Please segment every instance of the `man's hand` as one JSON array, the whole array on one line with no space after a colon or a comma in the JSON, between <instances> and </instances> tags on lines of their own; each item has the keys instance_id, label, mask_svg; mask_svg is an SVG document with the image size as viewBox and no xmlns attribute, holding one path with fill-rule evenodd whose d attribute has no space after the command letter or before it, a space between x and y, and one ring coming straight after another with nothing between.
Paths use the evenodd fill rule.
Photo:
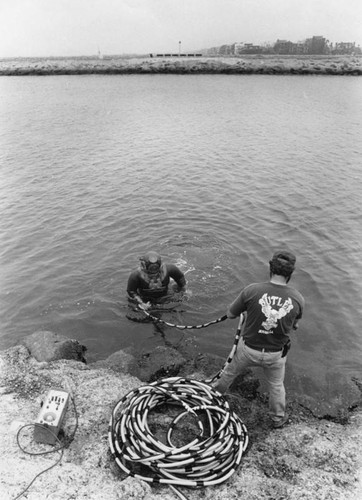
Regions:
<instances>
[{"instance_id":1,"label":"man's hand","mask_svg":"<svg viewBox=\"0 0 362 500\"><path fill-rule=\"evenodd\" d=\"M143 310L147 310L151 307L151 303L150 302L144 303L142 300L138 302L138 304L139 308Z\"/></svg>"}]
</instances>

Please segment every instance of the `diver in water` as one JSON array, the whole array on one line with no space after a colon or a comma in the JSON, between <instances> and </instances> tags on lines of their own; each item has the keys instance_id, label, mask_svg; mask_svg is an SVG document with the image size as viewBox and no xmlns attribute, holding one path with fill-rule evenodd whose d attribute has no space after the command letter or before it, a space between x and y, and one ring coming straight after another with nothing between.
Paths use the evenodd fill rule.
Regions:
<instances>
[{"instance_id":1,"label":"diver in water","mask_svg":"<svg viewBox=\"0 0 362 500\"><path fill-rule=\"evenodd\" d=\"M183 291L186 286L186 280L184 274L176 265L163 263L160 255L154 251L150 251L140 258L140 264L139 268L131 273L128 280L127 290L128 296L138 302L140 308L148 309L151 305L149 301L153 301L167 294L171 277L178 286L178 291Z\"/></svg>"}]
</instances>

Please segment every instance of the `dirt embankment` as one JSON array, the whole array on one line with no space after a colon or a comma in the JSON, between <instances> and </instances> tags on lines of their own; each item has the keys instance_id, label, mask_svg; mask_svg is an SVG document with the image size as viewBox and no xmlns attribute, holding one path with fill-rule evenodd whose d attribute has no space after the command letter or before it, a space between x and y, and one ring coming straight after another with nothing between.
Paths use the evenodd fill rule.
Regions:
<instances>
[{"instance_id":1,"label":"dirt embankment","mask_svg":"<svg viewBox=\"0 0 362 500\"><path fill-rule=\"evenodd\" d=\"M362 56L275 56L214 57L136 57L132 58L120 57L107 57L103 59L91 58L32 58L0 59L0 76L29 75L117 74L256 74L266 74L279 75L283 74L304 75L349 75L358 76L362 75Z\"/></svg>"}]
</instances>

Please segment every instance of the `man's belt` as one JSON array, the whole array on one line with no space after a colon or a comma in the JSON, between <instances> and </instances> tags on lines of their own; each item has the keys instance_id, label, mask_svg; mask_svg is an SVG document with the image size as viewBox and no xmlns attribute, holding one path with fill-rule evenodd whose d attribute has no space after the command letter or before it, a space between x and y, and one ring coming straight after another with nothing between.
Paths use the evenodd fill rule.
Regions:
<instances>
[{"instance_id":1,"label":"man's belt","mask_svg":"<svg viewBox=\"0 0 362 500\"><path fill-rule=\"evenodd\" d=\"M245 342L245 344L248 348L262 352L277 352L282 351L283 348L276 348L271 347L266 348L254 346L252 346Z\"/></svg>"}]
</instances>

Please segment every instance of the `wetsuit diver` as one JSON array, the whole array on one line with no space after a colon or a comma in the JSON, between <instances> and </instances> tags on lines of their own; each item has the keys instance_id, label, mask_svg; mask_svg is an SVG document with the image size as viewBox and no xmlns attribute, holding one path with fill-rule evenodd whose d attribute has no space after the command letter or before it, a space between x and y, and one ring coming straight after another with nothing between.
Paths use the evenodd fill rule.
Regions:
<instances>
[{"instance_id":1,"label":"wetsuit diver","mask_svg":"<svg viewBox=\"0 0 362 500\"><path fill-rule=\"evenodd\" d=\"M186 284L186 280L184 274L176 265L163 263L160 255L154 251L150 251L140 258L140 264L139 268L131 273L128 280L127 291L130 298L136 300L141 307L146 309L150 307L150 302L167 294L171 277L178 286L178 291L184 291Z\"/></svg>"}]
</instances>

